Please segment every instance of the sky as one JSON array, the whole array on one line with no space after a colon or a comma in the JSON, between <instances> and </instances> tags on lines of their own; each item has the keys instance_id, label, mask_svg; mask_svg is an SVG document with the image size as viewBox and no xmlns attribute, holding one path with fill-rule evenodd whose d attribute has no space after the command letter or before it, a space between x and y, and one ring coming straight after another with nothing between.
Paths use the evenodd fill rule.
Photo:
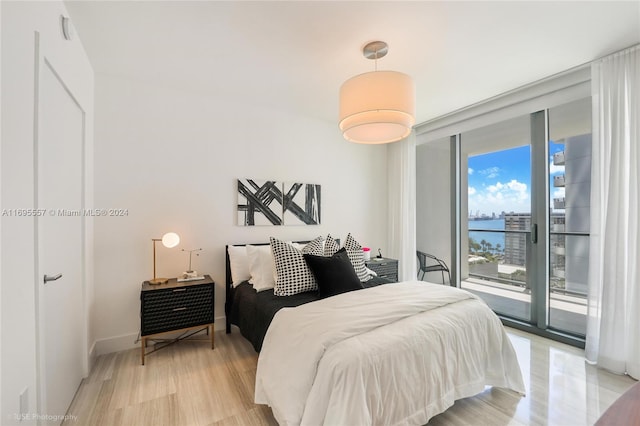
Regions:
<instances>
[{"instance_id":1,"label":"sky","mask_svg":"<svg viewBox=\"0 0 640 426\"><path fill-rule=\"evenodd\" d=\"M468 157L468 209L474 216L477 211L490 216L494 213L499 216L502 211L508 212L525 213L531 212L531 150L529 145L510 149ZM553 166L552 155L564 149L563 145L550 142L549 151L549 171L551 176L564 172L564 166ZM553 206L553 198L564 197L564 188L554 188L550 177L550 205Z\"/></svg>"}]
</instances>

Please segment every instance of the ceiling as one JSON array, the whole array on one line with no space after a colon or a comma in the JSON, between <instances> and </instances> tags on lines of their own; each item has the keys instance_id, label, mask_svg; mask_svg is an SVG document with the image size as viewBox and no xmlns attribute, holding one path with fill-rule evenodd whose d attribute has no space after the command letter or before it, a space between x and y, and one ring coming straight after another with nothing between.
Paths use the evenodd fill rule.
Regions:
<instances>
[{"instance_id":1,"label":"ceiling","mask_svg":"<svg viewBox=\"0 0 640 426\"><path fill-rule=\"evenodd\" d=\"M107 73L179 89L228 98L272 108L294 110L319 120L337 121L339 88L343 81L357 74L373 70L373 63L362 56L361 49L368 41L383 40L389 44L389 54L378 62L378 68L401 71L414 77L417 91L417 124L430 119L584 63L640 42L640 1L564 2L474 2L284 1L277 2L265 1L172 1L68 1L66 4L77 32L97 73Z\"/></svg>"}]
</instances>

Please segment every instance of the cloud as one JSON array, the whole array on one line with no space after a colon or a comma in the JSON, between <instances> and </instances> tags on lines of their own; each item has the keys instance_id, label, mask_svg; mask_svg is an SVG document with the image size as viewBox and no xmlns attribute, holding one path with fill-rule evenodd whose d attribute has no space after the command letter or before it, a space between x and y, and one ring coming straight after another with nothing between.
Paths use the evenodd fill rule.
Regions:
<instances>
[{"instance_id":1,"label":"cloud","mask_svg":"<svg viewBox=\"0 0 640 426\"><path fill-rule=\"evenodd\" d=\"M530 194L528 185L515 179L504 183L500 182L477 189L469 186L468 207L470 211L479 211L487 214L504 212L530 212Z\"/></svg>"},{"instance_id":2,"label":"cloud","mask_svg":"<svg viewBox=\"0 0 640 426\"><path fill-rule=\"evenodd\" d=\"M474 169L472 168L468 168L468 175L472 175L474 173Z\"/></svg>"},{"instance_id":3,"label":"cloud","mask_svg":"<svg viewBox=\"0 0 640 426\"><path fill-rule=\"evenodd\" d=\"M522 196L523 194L527 194L527 185L514 179L509 182L504 184L498 181L495 185L491 185L487 187L487 192L495 194L504 194L509 193L515 195Z\"/></svg>"},{"instance_id":4,"label":"cloud","mask_svg":"<svg viewBox=\"0 0 640 426\"><path fill-rule=\"evenodd\" d=\"M500 173L500 168L498 167L490 167L477 172L489 179L492 179L498 177Z\"/></svg>"}]
</instances>

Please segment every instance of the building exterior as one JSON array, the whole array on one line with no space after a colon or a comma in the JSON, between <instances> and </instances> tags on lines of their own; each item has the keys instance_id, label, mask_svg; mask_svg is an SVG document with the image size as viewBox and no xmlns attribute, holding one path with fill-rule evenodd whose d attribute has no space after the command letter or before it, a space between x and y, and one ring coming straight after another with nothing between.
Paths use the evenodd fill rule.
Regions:
<instances>
[{"instance_id":1,"label":"building exterior","mask_svg":"<svg viewBox=\"0 0 640 426\"><path fill-rule=\"evenodd\" d=\"M509 265L526 266L526 254L527 234L519 233L512 233L507 231L529 231L531 226L531 213L506 213L504 217L505 219L505 240L504 263Z\"/></svg>"},{"instance_id":2,"label":"building exterior","mask_svg":"<svg viewBox=\"0 0 640 426\"><path fill-rule=\"evenodd\" d=\"M555 166L564 166L564 173L554 176L553 183L555 188L564 188L564 197L554 198L551 225L551 278L552 286L562 287L568 291L586 295L588 286L590 214L591 172L591 133L577 136L569 137L556 143L564 143L565 147L564 151L554 154L553 162ZM554 235L554 232L567 233Z\"/></svg>"},{"instance_id":3,"label":"building exterior","mask_svg":"<svg viewBox=\"0 0 640 426\"><path fill-rule=\"evenodd\" d=\"M591 133L567 138L563 141L556 141L557 144L564 144L565 150L554 154L553 159L554 166L564 167L564 172L552 176L553 188L564 189L564 196L557 196L553 198L550 215L550 238L551 284L552 288L563 289L567 291L586 295L588 285L589 251L591 168ZM504 264L518 266L526 266L526 250L528 234L511 233L507 231L529 231L531 224L531 213L505 213L505 241Z\"/></svg>"}]
</instances>

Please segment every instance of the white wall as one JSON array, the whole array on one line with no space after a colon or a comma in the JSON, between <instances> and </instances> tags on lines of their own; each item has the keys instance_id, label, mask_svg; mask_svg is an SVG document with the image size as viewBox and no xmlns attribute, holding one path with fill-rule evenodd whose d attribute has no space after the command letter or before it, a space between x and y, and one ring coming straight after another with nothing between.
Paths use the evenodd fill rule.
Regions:
<instances>
[{"instance_id":1,"label":"white wall","mask_svg":"<svg viewBox=\"0 0 640 426\"><path fill-rule=\"evenodd\" d=\"M96 218L95 230L96 305L93 318L98 354L131 347L139 330L139 292L142 281L152 278L152 239L174 230L182 237L178 248L167 249L158 244L158 276L174 277L188 268L188 255L179 249L203 248L200 257L194 258L194 270L211 275L216 282L215 318L218 330L224 327L224 248L226 244L265 242L272 236L284 239L306 239L329 233L344 239L349 231L365 246L387 249L386 147L357 145L343 140L335 122L319 121L292 110L277 110L249 93L239 93L232 97L207 93L193 93L100 73L96 76L95 207L128 209L128 216ZM242 227L236 225L236 178L268 179L322 184L322 224L318 226Z\"/></svg>"},{"instance_id":2,"label":"white wall","mask_svg":"<svg viewBox=\"0 0 640 426\"><path fill-rule=\"evenodd\" d=\"M1 6L2 47L2 97L1 192L3 209L34 208L34 49L35 31L39 31L42 44L46 46L47 57L54 65L86 111L87 137L87 151L91 152L93 125L93 72L79 40L65 41L60 32L60 14L66 14L63 2L2 2ZM29 413L37 413L37 381L36 292L39 282L35 276L34 218L2 216L1 246L2 280L1 316L2 366L0 424L7 425L18 423L15 417L19 412L19 394L27 388L29 396ZM85 283L88 288L87 298L91 297L91 277ZM91 182L87 186L87 201L91 201ZM90 176L93 170L89 159L86 172ZM65 243L60 241L60 250L65 250ZM91 238L90 228L86 237ZM88 335L88 341L94 340Z\"/></svg>"},{"instance_id":3,"label":"white wall","mask_svg":"<svg viewBox=\"0 0 640 426\"><path fill-rule=\"evenodd\" d=\"M445 261L451 271L453 267L451 260L451 237L452 215L451 210L452 196L451 192L450 147L449 138L444 138L418 145L416 155L416 232L417 236L416 243L417 250L431 254ZM424 280L438 283L442 282L442 275L438 272L426 274Z\"/></svg>"}]
</instances>

